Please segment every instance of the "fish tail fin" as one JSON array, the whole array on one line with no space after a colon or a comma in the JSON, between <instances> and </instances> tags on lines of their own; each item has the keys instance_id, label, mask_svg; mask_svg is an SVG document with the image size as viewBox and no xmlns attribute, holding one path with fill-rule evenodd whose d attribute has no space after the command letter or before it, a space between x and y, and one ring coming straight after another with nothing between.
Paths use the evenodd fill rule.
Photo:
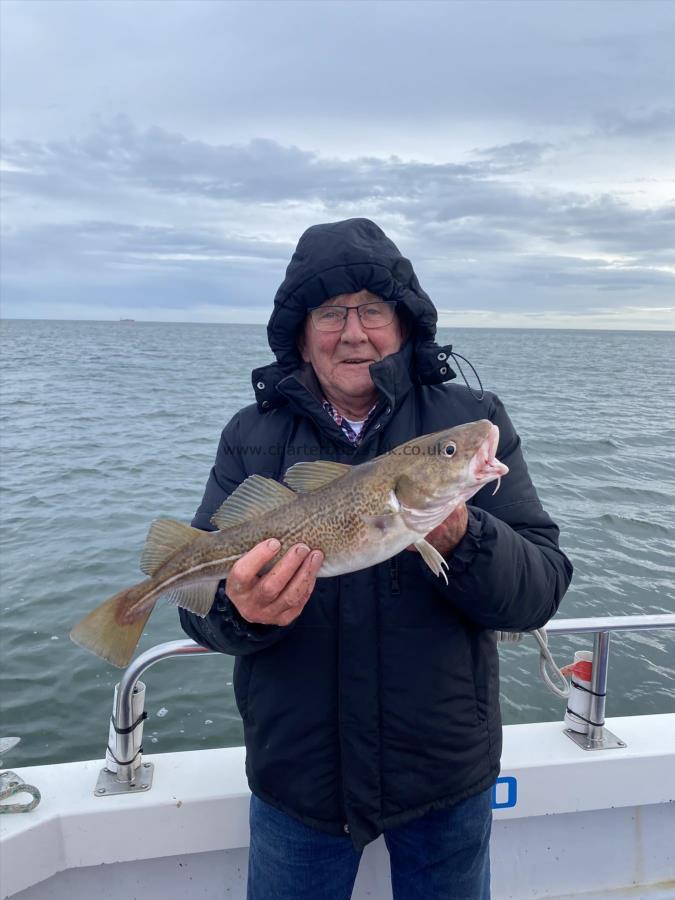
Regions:
<instances>
[{"instance_id":1,"label":"fish tail fin","mask_svg":"<svg viewBox=\"0 0 675 900\"><path fill-rule=\"evenodd\" d=\"M70 638L78 645L96 654L117 667L123 668L128 665L155 604L151 602L147 607L130 616L130 610L149 589L149 582L143 583L121 591L98 606L77 624L70 633Z\"/></svg>"}]
</instances>

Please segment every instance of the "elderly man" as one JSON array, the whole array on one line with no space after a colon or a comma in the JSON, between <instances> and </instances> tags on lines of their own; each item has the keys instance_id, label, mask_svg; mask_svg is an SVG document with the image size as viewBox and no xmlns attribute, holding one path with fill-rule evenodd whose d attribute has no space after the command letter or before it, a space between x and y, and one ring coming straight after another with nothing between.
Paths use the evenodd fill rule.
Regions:
<instances>
[{"instance_id":1,"label":"elderly man","mask_svg":"<svg viewBox=\"0 0 675 900\"><path fill-rule=\"evenodd\" d=\"M363 847L383 832L390 855L395 900L489 897L489 843L492 787L499 772L501 729L495 629L520 631L541 626L554 614L571 578L571 565L558 547L558 529L542 508L527 471L518 437L498 398L488 393L480 400L466 387L445 383L454 376L448 364L450 348L435 344L436 312L407 259L375 224L364 218L311 227L301 238L276 298L267 333L277 361L253 372L256 403L238 412L226 427L194 526L211 529L210 517L236 486L253 473L281 480L286 469L298 461L326 458L352 464L362 463L414 437L480 418L490 418L501 430L497 455L511 470L497 495L483 489L427 537L450 564L449 585L431 574L417 553L405 553L365 570L334 578L316 578L323 560L321 549L298 545L274 562L279 546L274 540L258 545L237 562L206 619L181 610L182 627L199 643L235 656L235 694L244 725L249 783L252 790L248 896L252 900L314 900L350 897Z\"/></svg>"}]
</instances>

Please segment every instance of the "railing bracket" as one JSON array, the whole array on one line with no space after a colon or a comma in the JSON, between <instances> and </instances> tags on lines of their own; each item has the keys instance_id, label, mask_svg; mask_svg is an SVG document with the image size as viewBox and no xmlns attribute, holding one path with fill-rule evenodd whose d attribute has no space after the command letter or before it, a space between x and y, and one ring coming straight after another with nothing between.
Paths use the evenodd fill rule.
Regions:
<instances>
[{"instance_id":1,"label":"railing bracket","mask_svg":"<svg viewBox=\"0 0 675 900\"><path fill-rule=\"evenodd\" d=\"M602 738L598 740L591 739L588 734L579 733L569 728L564 729L564 733L582 749L591 751L596 750L623 749L628 745L607 729L603 727L602 732Z\"/></svg>"},{"instance_id":2,"label":"railing bracket","mask_svg":"<svg viewBox=\"0 0 675 900\"><path fill-rule=\"evenodd\" d=\"M116 774L105 768L100 771L94 792L96 797L105 797L114 795L148 791L152 786L154 771L154 764L149 762L143 762L134 772L133 780L129 782L122 782L116 779Z\"/></svg>"}]
</instances>

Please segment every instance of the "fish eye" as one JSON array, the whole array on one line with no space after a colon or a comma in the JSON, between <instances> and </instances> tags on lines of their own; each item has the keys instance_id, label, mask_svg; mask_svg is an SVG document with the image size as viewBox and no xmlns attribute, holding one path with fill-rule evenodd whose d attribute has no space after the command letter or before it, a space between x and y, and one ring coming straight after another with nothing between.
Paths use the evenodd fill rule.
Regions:
<instances>
[{"instance_id":1,"label":"fish eye","mask_svg":"<svg viewBox=\"0 0 675 900\"><path fill-rule=\"evenodd\" d=\"M451 457L455 454L456 450L456 446L454 443L450 443L444 447L444 453L447 457Z\"/></svg>"}]
</instances>

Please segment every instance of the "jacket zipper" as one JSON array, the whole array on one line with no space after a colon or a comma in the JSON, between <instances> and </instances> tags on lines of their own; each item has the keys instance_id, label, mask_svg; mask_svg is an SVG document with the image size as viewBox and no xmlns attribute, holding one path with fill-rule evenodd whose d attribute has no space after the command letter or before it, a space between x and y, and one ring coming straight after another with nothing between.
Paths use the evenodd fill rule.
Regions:
<instances>
[{"instance_id":1,"label":"jacket zipper","mask_svg":"<svg viewBox=\"0 0 675 900\"><path fill-rule=\"evenodd\" d=\"M389 561L390 588L392 595L400 595L400 587L399 574L398 557L392 557Z\"/></svg>"}]
</instances>

